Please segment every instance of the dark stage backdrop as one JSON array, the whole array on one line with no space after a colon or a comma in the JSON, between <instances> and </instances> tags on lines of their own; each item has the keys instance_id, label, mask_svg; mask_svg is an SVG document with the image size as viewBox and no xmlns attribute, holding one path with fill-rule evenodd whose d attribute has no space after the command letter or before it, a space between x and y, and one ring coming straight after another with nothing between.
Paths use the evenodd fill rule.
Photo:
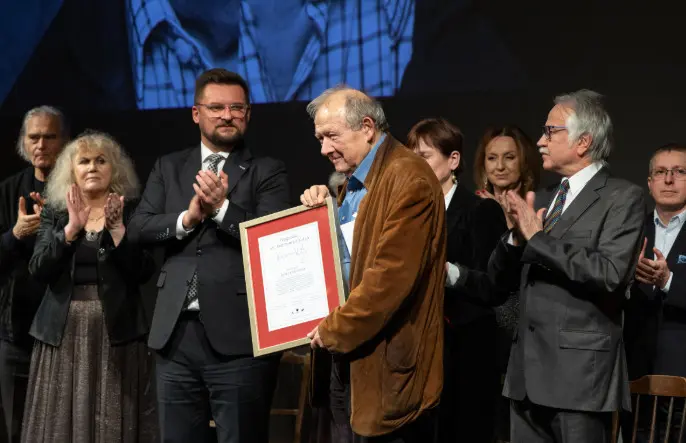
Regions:
<instances>
[{"instance_id":1,"label":"dark stage backdrop","mask_svg":"<svg viewBox=\"0 0 686 443\"><path fill-rule=\"evenodd\" d=\"M479 137L488 126L509 123L520 125L534 140L538 138L555 94L564 90L538 90L511 93L481 93L411 99L394 98L383 100L393 136L404 142L412 124L425 117L442 116L457 124L465 133L464 172L460 182L473 189L471 175L474 153ZM653 149L668 142L684 140L684 126L686 111L682 100L672 94L659 91L633 90L613 90L608 87L605 91L607 104L615 125L615 145L609 164L615 174L645 185L648 160ZM303 189L313 184L324 184L333 170L328 160L319 154L319 146L313 134L313 125L305 111L306 102L290 102L286 103L255 105L246 142L254 154L271 156L284 160L290 177L292 201L295 205ZM192 120L189 108L151 111L132 111L109 114L77 114L71 116L72 133L76 135L86 129L97 129L110 133L131 153L143 184L157 156L199 144L199 132ZM0 164L0 177L4 177L26 166L15 153L14 148L21 120L20 116L7 116L2 118L0 141L5 153ZM543 182L548 183L555 178L546 173Z\"/></svg>"},{"instance_id":2,"label":"dark stage backdrop","mask_svg":"<svg viewBox=\"0 0 686 443\"><path fill-rule=\"evenodd\" d=\"M411 57L400 81L383 101L393 135L403 142L410 127L424 117L443 116L459 126L465 134L465 172L460 182L473 189L471 170L476 141L488 126L509 123L519 125L536 140L556 94L588 87L604 94L615 125L615 147L610 163L615 174L645 186L648 160L652 149L671 141L686 141L684 130L686 119L686 52L683 48L683 14L680 2L672 0L654 3L589 0L566 2L490 0L418 0L414 2ZM102 8L125 3L100 0L28 0L20 6L14 2L0 2L0 76L0 144L3 154L0 164L0 179L24 167L14 150L22 114L32 106L49 103L63 108L71 119L73 136L88 128L110 132L131 153L143 184L157 156L200 143L188 108L137 110L133 98L130 44L121 26L125 14L104 14ZM271 155L287 163L294 206L305 186L325 182L333 168L320 154L311 123L305 111L305 102L285 101L254 105L247 143L256 155ZM154 277L145 292L147 309L150 313L155 301ZM368 4L366 0L332 0L325 2L312 3ZM118 21L99 22L96 17L115 17ZM549 183L556 178L544 174L544 182ZM41 22L33 19L40 15L47 18ZM370 4L394 4L369 0ZM30 9L42 7L41 15ZM267 0L246 0L258 4Z\"/></svg>"}]
</instances>

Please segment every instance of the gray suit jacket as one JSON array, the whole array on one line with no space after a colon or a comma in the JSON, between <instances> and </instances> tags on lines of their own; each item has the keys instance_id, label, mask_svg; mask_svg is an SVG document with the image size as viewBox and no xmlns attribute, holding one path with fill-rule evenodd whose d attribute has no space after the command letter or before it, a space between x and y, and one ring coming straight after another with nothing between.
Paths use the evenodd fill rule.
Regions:
<instances>
[{"instance_id":1,"label":"gray suit jacket","mask_svg":"<svg viewBox=\"0 0 686 443\"><path fill-rule=\"evenodd\" d=\"M622 310L632 278L640 249L645 215L645 205L642 189L624 180L612 177L606 168L602 168L587 184L565 211L550 233L537 232L524 246L516 247L507 244L507 236L503 236L489 261L489 273L497 284L520 290L520 317L518 330L514 338L503 395L511 399L522 400L527 396L535 404L562 409L588 411L616 411L620 407L630 410L627 369L622 334ZM537 194L536 207L548 208L556 188Z\"/></svg>"}]
</instances>

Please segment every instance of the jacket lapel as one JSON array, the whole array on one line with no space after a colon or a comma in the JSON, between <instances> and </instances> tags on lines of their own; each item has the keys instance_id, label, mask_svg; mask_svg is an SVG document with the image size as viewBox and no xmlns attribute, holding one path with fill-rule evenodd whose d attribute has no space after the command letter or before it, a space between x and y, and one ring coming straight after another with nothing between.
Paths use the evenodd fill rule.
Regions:
<instances>
[{"instance_id":1,"label":"jacket lapel","mask_svg":"<svg viewBox=\"0 0 686 443\"><path fill-rule=\"evenodd\" d=\"M603 167L595 174L569 206L563 213L560 219L551 230L549 234L555 238L561 238L574 223L580 218L583 213L599 199L599 195L596 191L604 187L609 176L607 169Z\"/></svg>"},{"instance_id":2,"label":"jacket lapel","mask_svg":"<svg viewBox=\"0 0 686 443\"><path fill-rule=\"evenodd\" d=\"M686 249L686 228L685 230L686 224L683 224L677 236L669 253L666 258L669 267L672 271L677 265L679 256L685 254L679 254ZM651 227L653 234L653 243L654 245L655 231L655 225L654 220ZM646 245L646 251L652 251L652 245ZM651 219L653 214L651 213ZM647 247L650 246L650 249Z\"/></svg>"},{"instance_id":3,"label":"jacket lapel","mask_svg":"<svg viewBox=\"0 0 686 443\"><path fill-rule=\"evenodd\" d=\"M446 210L446 215L447 233L450 234L455 227L460 217L460 210L466 208L467 191L463 187L458 185L448 206Z\"/></svg>"},{"instance_id":4,"label":"jacket lapel","mask_svg":"<svg viewBox=\"0 0 686 443\"><path fill-rule=\"evenodd\" d=\"M195 194L192 184L196 182L195 177L202 167L201 151L199 146L190 151L184 163L181 168L180 175L180 183L182 191L183 200L188 204Z\"/></svg>"},{"instance_id":5,"label":"jacket lapel","mask_svg":"<svg viewBox=\"0 0 686 443\"><path fill-rule=\"evenodd\" d=\"M645 253L647 257L652 259L653 255L651 252L655 244L655 228L654 213L651 211L647 218L645 226L644 235L647 240L646 244ZM637 282L642 289L645 294L651 294L654 290L652 285ZM669 254L675 249L673 247ZM641 240L641 247L643 243Z\"/></svg>"},{"instance_id":6,"label":"jacket lapel","mask_svg":"<svg viewBox=\"0 0 686 443\"><path fill-rule=\"evenodd\" d=\"M241 146L240 148L231 153L225 162L222 170L228 177L228 186L227 195L230 195L236 185L243 175L248 169L250 165L250 160L252 157L250 151L245 146Z\"/></svg>"}]
</instances>

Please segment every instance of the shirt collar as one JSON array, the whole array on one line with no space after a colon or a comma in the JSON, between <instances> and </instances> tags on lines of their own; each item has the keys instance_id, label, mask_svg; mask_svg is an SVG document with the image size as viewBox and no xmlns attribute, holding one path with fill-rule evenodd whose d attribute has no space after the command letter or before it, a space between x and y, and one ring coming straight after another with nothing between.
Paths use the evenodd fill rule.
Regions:
<instances>
[{"instance_id":1,"label":"shirt collar","mask_svg":"<svg viewBox=\"0 0 686 443\"><path fill-rule=\"evenodd\" d=\"M592 163L568 178L569 184L569 192L577 196L586 185L597 173L604 165L600 162L594 162Z\"/></svg>"},{"instance_id":2,"label":"shirt collar","mask_svg":"<svg viewBox=\"0 0 686 443\"><path fill-rule=\"evenodd\" d=\"M682 226L686 220L686 209L680 213L675 215L669 220L668 225L675 221L677 226ZM656 226L660 226L667 229L668 226L663 224L661 219L660 219L656 208L654 211L654 221Z\"/></svg>"},{"instance_id":3,"label":"shirt collar","mask_svg":"<svg viewBox=\"0 0 686 443\"><path fill-rule=\"evenodd\" d=\"M152 34L163 29L165 23L167 29L161 36L169 45L173 46L175 54L186 63L197 58L196 62L208 66L212 65L203 50L203 46L183 28L168 0L130 0L127 15L130 49L133 64L135 68L137 97L141 97L143 93L143 84L144 56L145 44Z\"/></svg>"},{"instance_id":4,"label":"shirt collar","mask_svg":"<svg viewBox=\"0 0 686 443\"><path fill-rule=\"evenodd\" d=\"M353 173L348 183L348 189L355 189L361 186L363 187L367 176L370 170L379 147L386 138L386 134L384 132L373 147Z\"/></svg>"},{"instance_id":5,"label":"shirt collar","mask_svg":"<svg viewBox=\"0 0 686 443\"><path fill-rule=\"evenodd\" d=\"M449 192L445 195L445 205L446 209L447 209L456 191L458 184L459 183L454 183L452 187Z\"/></svg>"},{"instance_id":6,"label":"shirt collar","mask_svg":"<svg viewBox=\"0 0 686 443\"><path fill-rule=\"evenodd\" d=\"M214 153L214 152L209 149L205 144L201 142L201 163L204 163L207 158L208 157ZM229 157L229 152L220 151L216 153L220 155L225 159Z\"/></svg>"}]
</instances>

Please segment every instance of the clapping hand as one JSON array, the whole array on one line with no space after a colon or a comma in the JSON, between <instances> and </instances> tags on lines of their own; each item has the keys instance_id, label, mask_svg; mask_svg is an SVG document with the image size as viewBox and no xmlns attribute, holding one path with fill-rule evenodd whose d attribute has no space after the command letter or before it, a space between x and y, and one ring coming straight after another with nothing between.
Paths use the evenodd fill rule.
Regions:
<instances>
[{"instance_id":1,"label":"clapping hand","mask_svg":"<svg viewBox=\"0 0 686 443\"><path fill-rule=\"evenodd\" d=\"M107 198L104 209L105 221L105 228L110 231L119 230L124 228L123 219L124 197L114 193L110 193Z\"/></svg>"},{"instance_id":2,"label":"clapping hand","mask_svg":"<svg viewBox=\"0 0 686 443\"><path fill-rule=\"evenodd\" d=\"M39 215L45 205L45 200L41 195L40 193L36 192L32 192L29 194L30 198L34 201L33 208L35 213Z\"/></svg>"},{"instance_id":3,"label":"clapping hand","mask_svg":"<svg viewBox=\"0 0 686 443\"><path fill-rule=\"evenodd\" d=\"M12 230L14 237L20 240L34 234L38 229L40 224L40 208L37 208L34 204L34 214L27 214L26 205L26 201L24 197L20 195L18 203L18 213L17 220ZM36 209L39 209L37 212Z\"/></svg>"},{"instance_id":4,"label":"clapping hand","mask_svg":"<svg viewBox=\"0 0 686 443\"><path fill-rule=\"evenodd\" d=\"M116 193L110 193L107 197L104 209L105 223L105 227L109 232L113 240L115 247L119 245L125 233L125 227L123 221L124 197Z\"/></svg>"},{"instance_id":5,"label":"clapping hand","mask_svg":"<svg viewBox=\"0 0 686 443\"><path fill-rule=\"evenodd\" d=\"M211 215L223 205L227 197L228 185L228 177L224 171L220 171L218 176L210 171L199 171L196 177L197 182L192 185L199 198L203 213L206 217Z\"/></svg>"},{"instance_id":6,"label":"clapping hand","mask_svg":"<svg viewBox=\"0 0 686 443\"><path fill-rule=\"evenodd\" d=\"M69 220L64 229L66 241L70 242L73 241L86 226L91 210L91 208L85 204L83 197L79 188L76 184L72 184L67 192L66 199Z\"/></svg>"},{"instance_id":7,"label":"clapping hand","mask_svg":"<svg viewBox=\"0 0 686 443\"><path fill-rule=\"evenodd\" d=\"M541 208L537 212L534 206L535 196L534 192L528 192L526 196L526 200L521 198L517 192L510 190L506 192L504 197L507 202L507 209L521 236L527 241L538 232L543 230L543 220L545 212L545 208Z\"/></svg>"},{"instance_id":8,"label":"clapping hand","mask_svg":"<svg viewBox=\"0 0 686 443\"><path fill-rule=\"evenodd\" d=\"M643 245L636 268L636 278L639 282L656 286L663 290L669 280L671 272L667 264L666 259L660 250L656 248L652 248L655 255L654 261L645 257L645 251L647 243L647 239L644 239Z\"/></svg>"}]
</instances>

